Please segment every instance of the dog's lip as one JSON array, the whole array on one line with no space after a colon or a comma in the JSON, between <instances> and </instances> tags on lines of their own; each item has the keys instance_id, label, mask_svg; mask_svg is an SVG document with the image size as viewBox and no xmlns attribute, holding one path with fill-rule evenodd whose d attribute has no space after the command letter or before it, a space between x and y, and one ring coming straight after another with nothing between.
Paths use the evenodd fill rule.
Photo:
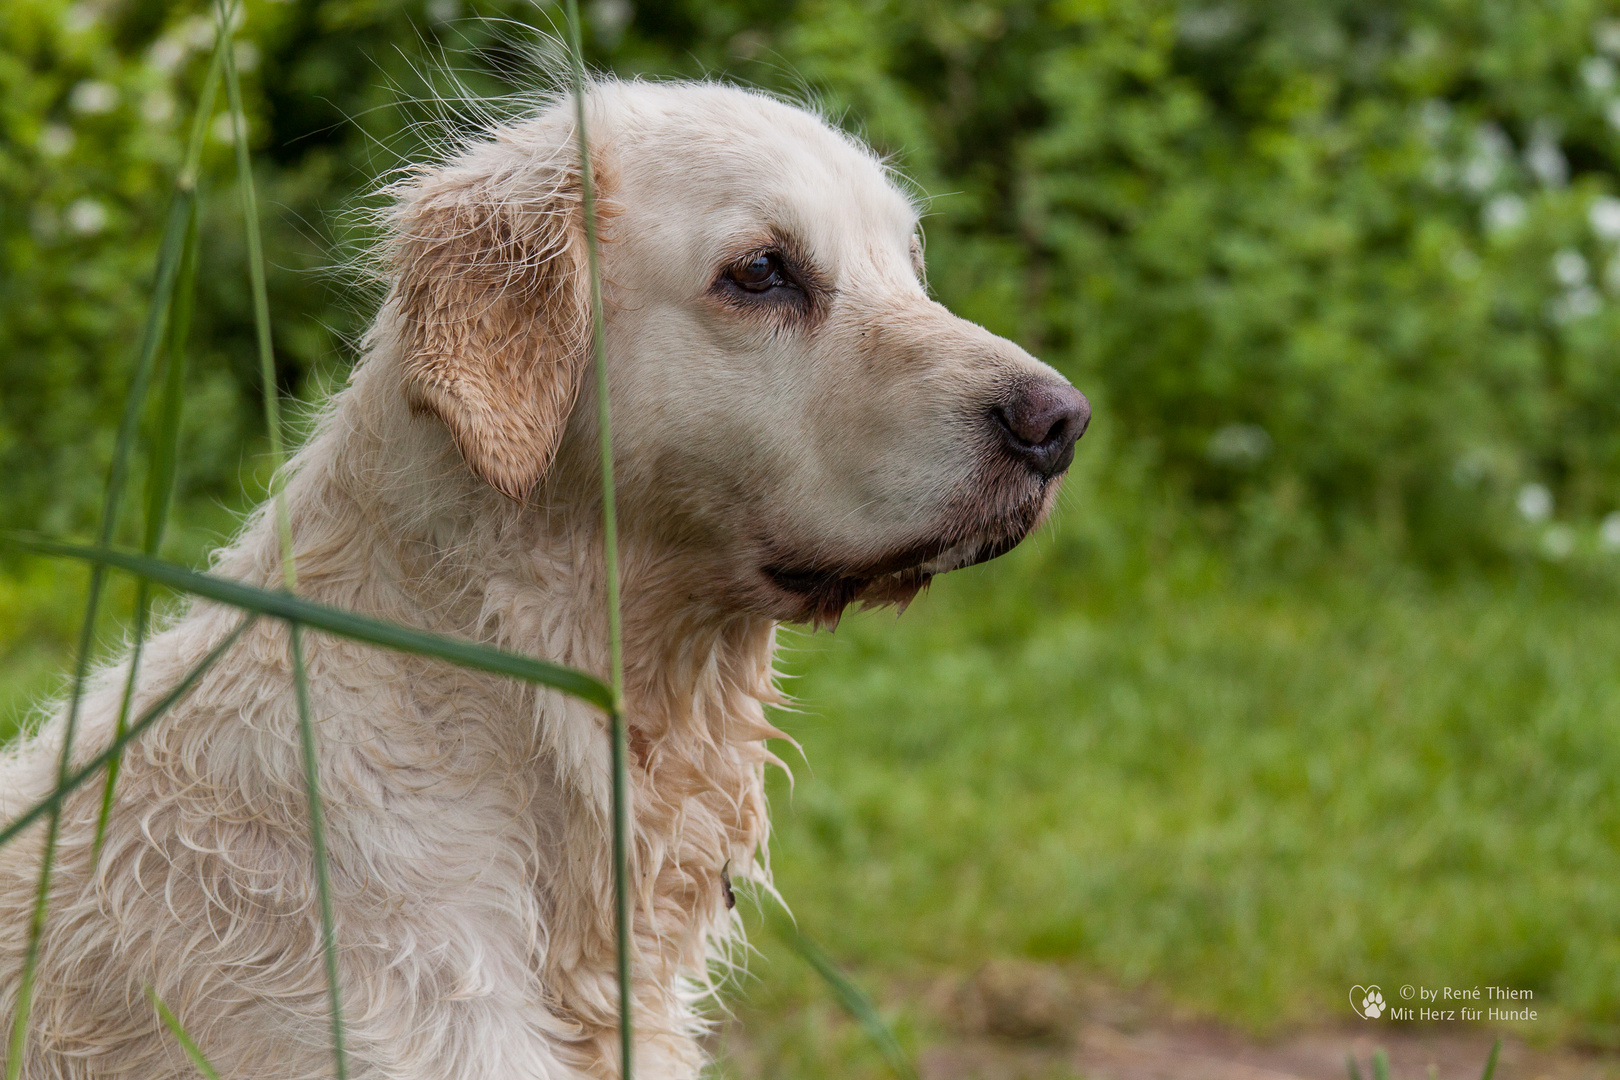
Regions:
<instances>
[{"instance_id":1,"label":"dog's lip","mask_svg":"<svg viewBox=\"0 0 1620 1080\"><path fill-rule=\"evenodd\" d=\"M1016 547L1024 537L1023 532L1016 535L1003 535L991 538L978 537L963 541L943 551L933 559L921 564L920 569L926 574L931 576L965 568L995 559Z\"/></svg>"},{"instance_id":2,"label":"dog's lip","mask_svg":"<svg viewBox=\"0 0 1620 1080\"><path fill-rule=\"evenodd\" d=\"M1012 549L1022 539L1021 535L977 536L954 542L937 538L915 544L877 560L860 566L770 563L761 570L779 589L800 596L811 596L837 590L855 594L882 584L926 585L934 576L988 561Z\"/></svg>"},{"instance_id":3,"label":"dog's lip","mask_svg":"<svg viewBox=\"0 0 1620 1080\"><path fill-rule=\"evenodd\" d=\"M801 595L820 593L831 587L860 587L887 577L899 577L937 558L950 547L947 540L935 538L916 543L873 561L857 565L783 561L769 563L762 568L763 573L784 591Z\"/></svg>"}]
</instances>

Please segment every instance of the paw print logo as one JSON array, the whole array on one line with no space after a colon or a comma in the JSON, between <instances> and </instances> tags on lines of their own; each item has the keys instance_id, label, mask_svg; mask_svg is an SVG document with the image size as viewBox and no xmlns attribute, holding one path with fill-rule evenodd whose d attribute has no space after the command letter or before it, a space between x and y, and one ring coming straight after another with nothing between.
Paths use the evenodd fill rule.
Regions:
<instances>
[{"instance_id":1,"label":"paw print logo","mask_svg":"<svg viewBox=\"0 0 1620 1080\"><path fill-rule=\"evenodd\" d=\"M1351 988L1350 997L1353 1010L1360 1016L1366 1019L1378 1019L1387 1008L1379 986L1373 985L1364 987L1359 984Z\"/></svg>"}]
</instances>

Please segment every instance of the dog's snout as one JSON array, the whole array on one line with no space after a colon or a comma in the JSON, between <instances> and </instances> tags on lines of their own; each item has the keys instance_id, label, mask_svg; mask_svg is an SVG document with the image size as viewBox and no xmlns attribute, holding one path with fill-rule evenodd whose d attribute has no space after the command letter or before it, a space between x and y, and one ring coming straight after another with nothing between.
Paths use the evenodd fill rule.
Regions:
<instances>
[{"instance_id":1,"label":"dog's snout","mask_svg":"<svg viewBox=\"0 0 1620 1080\"><path fill-rule=\"evenodd\" d=\"M1021 385L993 414L1002 436L1002 443L1010 453L1043 479L1049 479L1065 471L1072 462L1075 444L1084 432L1090 420L1090 404L1082 393L1066 382L1042 382Z\"/></svg>"}]
</instances>

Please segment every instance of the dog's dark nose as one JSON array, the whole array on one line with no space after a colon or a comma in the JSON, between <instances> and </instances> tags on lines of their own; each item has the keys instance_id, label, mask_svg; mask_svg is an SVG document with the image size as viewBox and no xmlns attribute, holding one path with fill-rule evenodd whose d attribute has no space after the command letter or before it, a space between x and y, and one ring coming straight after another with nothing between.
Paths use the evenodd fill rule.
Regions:
<instances>
[{"instance_id":1,"label":"dog's dark nose","mask_svg":"<svg viewBox=\"0 0 1620 1080\"><path fill-rule=\"evenodd\" d=\"M1090 406L1084 395L1066 382L1042 382L1022 384L1008 400L993 411L1003 442L1012 455L1043 479L1049 479L1065 471L1072 462L1075 444L1089 424Z\"/></svg>"}]
</instances>

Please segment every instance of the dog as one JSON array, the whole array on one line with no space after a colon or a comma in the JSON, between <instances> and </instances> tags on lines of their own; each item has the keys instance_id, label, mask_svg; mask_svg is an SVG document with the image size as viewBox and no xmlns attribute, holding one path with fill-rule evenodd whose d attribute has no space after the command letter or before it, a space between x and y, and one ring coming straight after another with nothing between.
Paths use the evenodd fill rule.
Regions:
<instances>
[{"instance_id":1,"label":"dog","mask_svg":"<svg viewBox=\"0 0 1620 1080\"><path fill-rule=\"evenodd\" d=\"M649 1080L698 1076L712 969L741 939L729 879L768 883L764 769L772 758L773 651L779 622L832 625L849 604L906 603L935 576L1006 553L1044 518L1090 416L1088 401L1052 368L928 298L916 206L871 151L808 112L754 91L714 84L600 81L585 94L592 169L599 191L605 346L615 436L630 783L635 1071ZM392 187L387 292L353 371L285 472L299 593L327 604L601 673L608 665L597 397L591 370L591 298L572 98L558 98L464 143ZM597 708L547 689L308 631L307 664L324 806L341 992L352 1076L398 1080L618 1077L609 722ZM194 1073L145 996L155 991L225 1077L284 1080L332 1075L327 990L287 629L267 618L254 624L180 703L127 750L103 850L91 855L101 789L89 783L66 800L22 1068L23 1077L181 1077ZM147 708L238 625L240 612L200 600L187 606L144 645L134 708ZM0 1014L15 1011L44 836L37 826L0 852ZM61 710L0 765L0 812L11 818L51 791L65 723ZM212 560L212 573L271 589L282 585L276 514L264 506ZM129 660L93 676L74 755L82 764L111 739Z\"/></svg>"}]
</instances>

